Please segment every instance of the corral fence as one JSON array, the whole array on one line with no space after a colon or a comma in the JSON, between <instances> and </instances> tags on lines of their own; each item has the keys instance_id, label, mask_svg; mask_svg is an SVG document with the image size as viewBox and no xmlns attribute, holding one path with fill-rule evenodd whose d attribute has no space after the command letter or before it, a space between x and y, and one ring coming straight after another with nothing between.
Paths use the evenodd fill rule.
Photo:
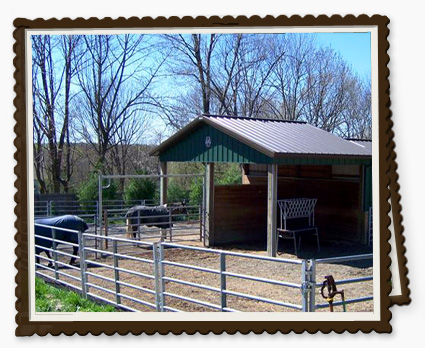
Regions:
<instances>
[{"instance_id":1,"label":"corral fence","mask_svg":"<svg viewBox=\"0 0 425 348\"><path fill-rule=\"evenodd\" d=\"M204 233L205 209L205 174L167 174L155 175L151 174L131 175L110 175L99 173L98 178L98 195L99 199L97 209L99 218L98 223L100 234L104 236L115 233L123 233L120 227L131 228L135 227L137 239L140 240L159 236L163 242L166 232L171 241L178 241L187 240L191 237L197 239L203 240ZM168 220L164 221L163 216L137 216L137 222L130 223L125 217L129 207L140 204L144 206L157 205L152 202L144 201L144 202L124 207L113 206L103 199L103 191L111 186L113 180L129 180L127 179L140 180L151 180L158 181L158 187L161 192L161 180L173 180L177 182L178 186L187 180L192 183L199 179L201 183L201 195L199 202L189 202L184 207L184 213L174 205L182 202L173 201L170 196L166 206L160 206L168 211ZM102 247L108 240L99 240ZM167 183L163 189L167 192ZM184 197L180 197L183 202Z\"/></svg>"},{"instance_id":2,"label":"corral fence","mask_svg":"<svg viewBox=\"0 0 425 348\"><path fill-rule=\"evenodd\" d=\"M115 208L113 207L103 208L102 224L104 235L118 237L129 232L138 240L150 240L158 238L162 241L167 238L171 241L185 241L203 240L203 215L202 204L188 204L183 206L178 206L168 205L161 208L167 215L156 215L156 214L144 216L142 210L136 210L135 215L130 218L125 217L129 208Z\"/></svg>"},{"instance_id":3,"label":"corral fence","mask_svg":"<svg viewBox=\"0 0 425 348\"><path fill-rule=\"evenodd\" d=\"M78 242L79 252L76 258L82 267L68 264L71 253L69 249L77 244L65 243L55 238L55 234L50 238L42 238L52 241L52 247L35 246L52 253L52 257L40 256L41 262L36 265L36 275L61 285L67 286L81 293L84 298L90 298L108 303L126 311L156 311L160 312L207 311L237 312L242 311L292 311L313 312L328 306L327 302L319 297L320 288L323 284L317 282L316 273L318 266L357 260L371 260L372 254L324 259L295 260L196 247L167 242L150 242L84 233L61 229L73 233L78 233ZM234 265L242 265L249 261L265 264L269 267L280 267L273 277L260 276L252 273L255 267L247 267L243 272L231 270ZM361 284L372 281L373 277L358 277L338 280L336 284ZM372 295L348 299L344 304L370 301L374 301ZM99 239L106 241L111 247L108 251L95 248ZM255 291L257 286L268 286L262 294ZM194 252L200 255L194 263L189 261ZM290 275L295 275L295 281L284 279ZM333 306L344 305L341 301L335 301ZM238 288L236 281L243 282ZM51 262L50 267L44 262Z\"/></svg>"},{"instance_id":4,"label":"corral fence","mask_svg":"<svg viewBox=\"0 0 425 348\"><path fill-rule=\"evenodd\" d=\"M97 220L99 216L99 202L94 200L58 200L40 200L34 202L34 215L36 218L45 217L57 216L69 214L83 217L87 215L91 216L95 215ZM136 205L155 205L154 200L148 199L144 199L140 200L103 200L103 209L120 209L124 210Z\"/></svg>"}]
</instances>

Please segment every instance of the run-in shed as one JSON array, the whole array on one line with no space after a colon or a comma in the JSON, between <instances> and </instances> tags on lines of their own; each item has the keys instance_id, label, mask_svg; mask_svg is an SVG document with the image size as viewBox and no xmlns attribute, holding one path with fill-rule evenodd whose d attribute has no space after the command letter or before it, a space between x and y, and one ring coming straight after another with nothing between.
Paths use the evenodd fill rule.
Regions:
<instances>
[{"instance_id":1,"label":"run-in shed","mask_svg":"<svg viewBox=\"0 0 425 348\"><path fill-rule=\"evenodd\" d=\"M372 154L371 142L359 140L346 140L304 122L238 117L202 115L152 150L150 154L159 156L161 174L167 174L167 162L202 162L206 164L206 209L205 244L210 245L240 241L249 241L267 237L267 249L269 255L276 256L276 241L277 199L284 198L311 197L318 198L317 209L317 224L325 238L338 238L362 243L366 241L366 230L367 212L371 204L371 176ZM214 187L214 166L216 162L239 163L243 165L243 184L238 187ZM161 181L161 201L166 202L166 178Z\"/></svg>"}]
</instances>

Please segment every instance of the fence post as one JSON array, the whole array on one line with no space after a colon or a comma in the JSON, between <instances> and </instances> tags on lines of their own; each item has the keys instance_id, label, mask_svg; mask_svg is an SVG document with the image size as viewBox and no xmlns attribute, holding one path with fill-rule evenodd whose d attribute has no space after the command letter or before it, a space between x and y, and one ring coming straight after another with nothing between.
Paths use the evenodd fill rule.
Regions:
<instances>
[{"instance_id":1,"label":"fence post","mask_svg":"<svg viewBox=\"0 0 425 348\"><path fill-rule=\"evenodd\" d=\"M159 291L160 298L161 312L164 312L165 300L164 294L165 290L165 283L164 278L165 274L163 261L164 259L164 248L162 243L158 243L159 249L159 261L160 289L160 293Z\"/></svg>"},{"instance_id":2,"label":"fence post","mask_svg":"<svg viewBox=\"0 0 425 348\"><path fill-rule=\"evenodd\" d=\"M301 282L302 304L302 308L303 312L315 312L315 293L316 277L315 262L314 258L309 260L302 260L302 278Z\"/></svg>"},{"instance_id":3,"label":"fence post","mask_svg":"<svg viewBox=\"0 0 425 348\"><path fill-rule=\"evenodd\" d=\"M161 250L162 245L157 243L153 243L152 247L153 253L154 268L155 294L155 298L156 310L159 312L163 312L163 298L164 298L163 294L164 288L163 289L164 284L163 279L163 266L161 261L161 257L163 257Z\"/></svg>"},{"instance_id":4,"label":"fence post","mask_svg":"<svg viewBox=\"0 0 425 348\"><path fill-rule=\"evenodd\" d=\"M171 243L172 241L172 209L169 209L169 231L170 237L169 235L170 241Z\"/></svg>"},{"instance_id":5,"label":"fence post","mask_svg":"<svg viewBox=\"0 0 425 348\"><path fill-rule=\"evenodd\" d=\"M226 270L226 260L225 256L227 256L223 253L220 253L220 292L221 304L220 302L221 307L221 311L224 311L224 308L227 307L227 296L225 292L226 288L226 276L224 273Z\"/></svg>"},{"instance_id":6,"label":"fence post","mask_svg":"<svg viewBox=\"0 0 425 348\"><path fill-rule=\"evenodd\" d=\"M120 290L119 275L119 269L118 271L119 266L117 254L118 253L117 240L113 239L113 250L114 272L115 288L116 304L121 304Z\"/></svg>"},{"instance_id":7,"label":"fence post","mask_svg":"<svg viewBox=\"0 0 425 348\"><path fill-rule=\"evenodd\" d=\"M315 302L316 282L316 261L315 259L311 259L309 260L310 268L310 291L309 308L309 312L315 312Z\"/></svg>"},{"instance_id":8,"label":"fence post","mask_svg":"<svg viewBox=\"0 0 425 348\"><path fill-rule=\"evenodd\" d=\"M199 213L200 229L200 242L202 242L202 236L203 229L202 212L203 210L202 206L202 202L199 206Z\"/></svg>"},{"instance_id":9,"label":"fence post","mask_svg":"<svg viewBox=\"0 0 425 348\"><path fill-rule=\"evenodd\" d=\"M56 230L53 228L51 229L52 233L52 254L54 263L54 267L55 279L58 280L59 278L58 271L58 267L57 260L58 262L57 255L57 249L56 234Z\"/></svg>"},{"instance_id":10,"label":"fence post","mask_svg":"<svg viewBox=\"0 0 425 348\"><path fill-rule=\"evenodd\" d=\"M140 234L140 224L141 226L140 219L140 211L138 208L137 213L137 236L139 241L141 239ZM132 224L129 228L132 230L133 228ZM130 222L131 224L131 219L129 220Z\"/></svg>"},{"instance_id":11,"label":"fence post","mask_svg":"<svg viewBox=\"0 0 425 348\"><path fill-rule=\"evenodd\" d=\"M95 203L95 213L94 211L95 219L94 217L95 223L95 227L96 229L100 226L98 226L99 216L99 203L97 200Z\"/></svg>"},{"instance_id":12,"label":"fence post","mask_svg":"<svg viewBox=\"0 0 425 348\"><path fill-rule=\"evenodd\" d=\"M104 234L106 238L108 235L108 213L107 209L104 209ZM108 240L109 239L105 238L105 249L108 249Z\"/></svg>"},{"instance_id":13,"label":"fence post","mask_svg":"<svg viewBox=\"0 0 425 348\"><path fill-rule=\"evenodd\" d=\"M86 257L85 248L85 238L83 232L79 231L78 232L79 252L80 260L79 265L80 263L81 284L82 295L83 299L87 299L87 279L85 257Z\"/></svg>"}]
</instances>

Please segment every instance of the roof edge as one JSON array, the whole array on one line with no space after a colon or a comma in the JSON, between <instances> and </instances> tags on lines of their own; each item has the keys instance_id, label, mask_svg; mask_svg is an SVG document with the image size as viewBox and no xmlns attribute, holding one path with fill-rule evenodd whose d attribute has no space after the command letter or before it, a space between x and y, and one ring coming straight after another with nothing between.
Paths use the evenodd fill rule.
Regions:
<instances>
[{"instance_id":1,"label":"roof edge","mask_svg":"<svg viewBox=\"0 0 425 348\"><path fill-rule=\"evenodd\" d=\"M209 117L221 118L242 119L247 120L262 121L275 122L290 123L307 124L307 122L306 121L294 120L274 119L270 118L252 117L243 116L229 115L222 115L206 114L202 114L201 117L204 116L208 118Z\"/></svg>"},{"instance_id":2,"label":"roof edge","mask_svg":"<svg viewBox=\"0 0 425 348\"><path fill-rule=\"evenodd\" d=\"M155 147L149 152L149 156L158 156L160 151L164 148L176 141L186 132L191 129L192 129L202 122L202 116L199 116L193 120L186 125L186 126L179 130L164 141Z\"/></svg>"},{"instance_id":3,"label":"roof edge","mask_svg":"<svg viewBox=\"0 0 425 348\"><path fill-rule=\"evenodd\" d=\"M149 152L149 156L158 156L161 151L165 148L169 146L180 139L187 132L202 123L209 125L222 132L249 146L258 151L271 158L275 158L276 153L268 149L261 146L257 143L250 141L229 129L218 124L212 120L208 118L208 116L217 117L221 116L207 115L201 115L196 118L192 121Z\"/></svg>"}]
</instances>

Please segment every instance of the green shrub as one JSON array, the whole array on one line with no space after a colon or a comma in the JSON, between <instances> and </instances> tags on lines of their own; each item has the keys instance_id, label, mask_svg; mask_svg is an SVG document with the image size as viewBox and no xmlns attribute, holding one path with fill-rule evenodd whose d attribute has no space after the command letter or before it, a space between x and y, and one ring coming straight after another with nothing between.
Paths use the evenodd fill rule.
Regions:
<instances>
[{"instance_id":1,"label":"green shrub","mask_svg":"<svg viewBox=\"0 0 425 348\"><path fill-rule=\"evenodd\" d=\"M222 173L218 173L216 181L217 186L218 185L230 185L241 184L242 182L242 175L240 167L238 164L230 164L225 167L223 172Z\"/></svg>"},{"instance_id":2,"label":"green shrub","mask_svg":"<svg viewBox=\"0 0 425 348\"><path fill-rule=\"evenodd\" d=\"M198 204L202 203L203 191L203 182L202 178L195 178L195 179L192 183L190 188L189 197L190 204Z\"/></svg>"},{"instance_id":3,"label":"green shrub","mask_svg":"<svg viewBox=\"0 0 425 348\"><path fill-rule=\"evenodd\" d=\"M89 212L93 210L93 201L98 201L98 173L94 172L90 174L90 178L79 187L77 192L77 196L84 212ZM117 186L115 182L111 180L109 187L103 189L102 194L103 200L112 200L116 199L117 191ZM107 182L103 182L103 186L106 186Z\"/></svg>"},{"instance_id":4,"label":"green shrub","mask_svg":"<svg viewBox=\"0 0 425 348\"><path fill-rule=\"evenodd\" d=\"M125 188L124 193L124 198L127 203L131 203L131 201L140 200L157 200L158 196L158 186L157 182L153 179L149 178L131 178ZM137 174L147 174L143 172Z\"/></svg>"},{"instance_id":5,"label":"green shrub","mask_svg":"<svg viewBox=\"0 0 425 348\"><path fill-rule=\"evenodd\" d=\"M87 181L80 186L77 193L78 199L81 201L94 201L98 200L98 173L92 173ZM104 200L112 200L116 199L117 190L117 186L115 182L111 181L108 188L104 188L102 192L102 196ZM105 186L110 183L105 180L102 186Z\"/></svg>"},{"instance_id":6,"label":"green shrub","mask_svg":"<svg viewBox=\"0 0 425 348\"><path fill-rule=\"evenodd\" d=\"M167 201L171 203L178 202L189 199L189 190L184 189L183 184L182 186L180 182L172 180L169 180L168 184L167 193Z\"/></svg>"}]
</instances>

